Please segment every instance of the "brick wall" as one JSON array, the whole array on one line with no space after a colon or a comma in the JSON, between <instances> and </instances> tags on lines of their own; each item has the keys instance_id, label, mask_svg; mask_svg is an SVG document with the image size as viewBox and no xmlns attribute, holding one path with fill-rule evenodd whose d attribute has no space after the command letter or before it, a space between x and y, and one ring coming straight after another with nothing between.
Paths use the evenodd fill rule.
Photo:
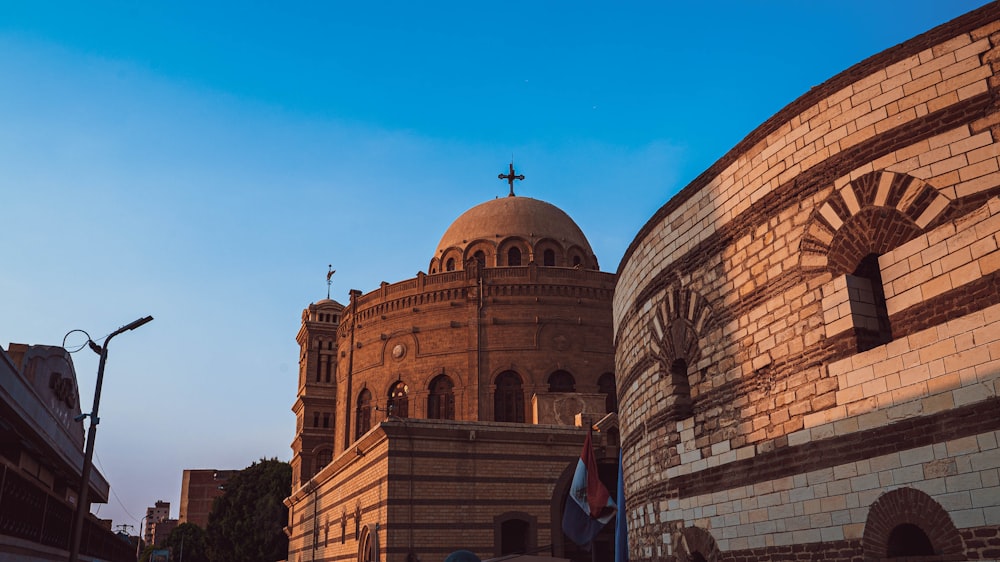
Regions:
<instances>
[{"instance_id":1,"label":"brick wall","mask_svg":"<svg viewBox=\"0 0 1000 562\"><path fill-rule=\"evenodd\" d=\"M379 524L380 560L402 562L415 555L422 560L440 560L459 548L469 549L485 559L499 555L498 522L509 516L530 521L532 545L562 554L561 507L585 437L583 428L563 426L477 422L393 419L385 422L354 444L353 449L341 454L289 498L290 561L355 559L360 545L354 535L355 524ZM595 434L597 457L614 468L618 448L605 444L602 434ZM342 527L348 532L342 541Z\"/></svg>"},{"instance_id":2,"label":"brick wall","mask_svg":"<svg viewBox=\"0 0 1000 562\"><path fill-rule=\"evenodd\" d=\"M659 210L642 229L620 265L613 306L620 410L632 554L635 559L687 558L685 530L705 530L706 559L758 559L781 555L845 560L865 556L877 538L863 539L867 512L878 498L899 488L919 491L941 506L957 528L950 545L996 528L996 464L996 425L968 424L968 415L1000 420L998 405L1000 284L996 277L1000 223L1000 147L999 6L994 3L867 60L814 89L777 114ZM973 426L978 433L951 434L934 424ZM862 271L869 256L877 256L878 279ZM899 467L877 464L898 455Z\"/></svg>"}]
</instances>

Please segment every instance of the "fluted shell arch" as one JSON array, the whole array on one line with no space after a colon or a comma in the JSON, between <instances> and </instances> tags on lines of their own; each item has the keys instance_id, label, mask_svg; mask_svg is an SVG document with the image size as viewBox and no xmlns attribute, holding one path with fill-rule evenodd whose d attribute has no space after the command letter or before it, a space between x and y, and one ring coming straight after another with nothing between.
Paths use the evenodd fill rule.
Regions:
<instances>
[{"instance_id":1,"label":"fluted shell arch","mask_svg":"<svg viewBox=\"0 0 1000 562\"><path fill-rule=\"evenodd\" d=\"M446 262L453 258L454 269L462 269L465 261L469 260L476 251L483 250L487 256L486 267L505 265L503 257L497 258L498 252L505 252L510 246L519 246L524 256L523 266L532 260L541 266L543 250L552 248L558 255L556 266L573 266L575 260L584 268L597 269L597 261L589 242L579 226L564 211L549 203L528 197L511 196L488 201L471 208L456 219L444 233L431 260L430 272L447 271Z\"/></svg>"}]
</instances>

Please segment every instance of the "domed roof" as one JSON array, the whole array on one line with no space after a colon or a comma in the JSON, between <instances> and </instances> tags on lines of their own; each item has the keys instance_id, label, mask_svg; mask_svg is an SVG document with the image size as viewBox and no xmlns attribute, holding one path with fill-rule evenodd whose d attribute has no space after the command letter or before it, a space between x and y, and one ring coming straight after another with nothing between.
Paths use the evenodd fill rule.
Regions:
<instances>
[{"instance_id":1,"label":"domed roof","mask_svg":"<svg viewBox=\"0 0 1000 562\"><path fill-rule=\"evenodd\" d=\"M556 240L566 248L576 245L583 249L587 255L593 255L592 249L580 228L564 211L549 203L531 198L519 196L509 196L488 201L471 208L455 220L443 235L436 249L435 257L440 257L443 251L452 247L464 248L474 241L483 239L497 241L516 235L532 242L546 237Z\"/></svg>"}]
</instances>

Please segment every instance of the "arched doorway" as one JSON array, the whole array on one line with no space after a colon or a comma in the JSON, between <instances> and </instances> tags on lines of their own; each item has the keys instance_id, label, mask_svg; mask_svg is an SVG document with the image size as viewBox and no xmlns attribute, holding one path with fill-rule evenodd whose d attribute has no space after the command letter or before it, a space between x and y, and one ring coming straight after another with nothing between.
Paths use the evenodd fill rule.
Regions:
<instances>
[{"instance_id":1,"label":"arched doorway","mask_svg":"<svg viewBox=\"0 0 1000 562\"><path fill-rule=\"evenodd\" d=\"M601 562L614 560L615 526L614 518L603 528L594 541L594 552L577 545L562 532L562 520L577 462L575 458L564 470L555 484L551 507L553 553L555 557L567 558L575 562L590 562L594 560ZM604 447L595 447L594 451L598 467L599 478L614 498L618 480L617 456L604 456Z\"/></svg>"}]
</instances>

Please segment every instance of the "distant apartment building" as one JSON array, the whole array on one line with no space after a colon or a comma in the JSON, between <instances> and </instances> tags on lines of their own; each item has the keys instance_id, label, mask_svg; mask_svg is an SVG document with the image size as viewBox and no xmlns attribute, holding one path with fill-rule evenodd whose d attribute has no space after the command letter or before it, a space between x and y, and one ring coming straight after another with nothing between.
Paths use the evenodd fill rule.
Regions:
<instances>
[{"instance_id":1,"label":"distant apartment building","mask_svg":"<svg viewBox=\"0 0 1000 562\"><path fill-rule=\"evenodd\" d=\"M170 518L160 521L154 522L152 526L151 539L153 544L159 546L163 545L173 530L176 529L179 523L177 519L168 519Z\"/></svg>"},{"instance_id":2,"label":"distant apartment building","mask_svg":"<svg viewBox=\"0 0 1000 562\"><path fill-rule=\"evenodd\" d=\"M204 529L207 525L209 514L212 509L215 499L224 493L226 481L239 471L233 470L199 469L183 470L179 516L178 523L193 523Z\"/></svg>"},{"instance_id":3,"label":"distant apartment building","mask_svg":"<svg viewBox=\"0 0 1000 562\"><path fill-rule=\"evenodd\" d=\"M169 519L170 503L160 500L151 507L147 507L146 514L146 520L143 533L143 540L148 544L155 544L153 531L155 524Z\"/></svg>"}]
</instances>

